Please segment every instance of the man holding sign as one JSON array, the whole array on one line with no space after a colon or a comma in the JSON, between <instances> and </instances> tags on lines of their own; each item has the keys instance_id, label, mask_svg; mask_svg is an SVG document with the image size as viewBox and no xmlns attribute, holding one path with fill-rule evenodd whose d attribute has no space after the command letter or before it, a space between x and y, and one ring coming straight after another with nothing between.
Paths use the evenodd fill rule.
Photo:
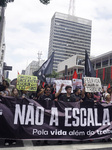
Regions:
<instances>
[{"instance_id":1,"label":"man holding sign","mask_svg":"<svg viewBox=\"0 0 112 150\"><path fill-rule=\"evenodd\" d=\"M84 83L85 87L84 88L85 92L85 96L83 100L86 101L95 103L93 102L96 102L96 100L94 100L93 94L99 92L101 92L102 89L101 84L100 78L90 77L84 77Z\"/></svg>"}]
</instances>

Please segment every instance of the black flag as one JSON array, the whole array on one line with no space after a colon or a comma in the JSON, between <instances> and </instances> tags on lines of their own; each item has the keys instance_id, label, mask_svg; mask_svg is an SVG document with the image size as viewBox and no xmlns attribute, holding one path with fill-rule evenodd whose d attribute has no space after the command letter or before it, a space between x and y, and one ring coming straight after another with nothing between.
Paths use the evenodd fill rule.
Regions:
<instances>
[{"instance_id":1,"label":"black flag","mask_svg":"<svg viewBox=\"0 0 112 150\"><path fill-rule=\"evenodd\" d=\"M96 77L96 74L93 67L88 55L87 51L85 51L85 66L84 75L82 76L91 77Z\"/></svg>"},{"instance_id":2,"label":"black flag","mask_svg":"<svg viewBox=\"0 0 112 150\"><path fill-rule=\"evenodd\" d=\"M46 82L45 74L46 75L53 73L52 72L53 65L54 51L51 56L47 59L39 69L39 70L34 72L33 75L38 77L38 79L44 82Z\"/></svg>"}]
</instances>

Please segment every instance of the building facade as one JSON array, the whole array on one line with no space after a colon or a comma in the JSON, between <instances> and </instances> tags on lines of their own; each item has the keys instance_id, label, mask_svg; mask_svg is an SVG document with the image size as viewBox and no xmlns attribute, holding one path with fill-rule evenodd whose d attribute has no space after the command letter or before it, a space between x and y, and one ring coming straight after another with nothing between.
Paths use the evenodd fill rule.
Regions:
<instances>
[{"instance_id":1,"label":"building facade","mask_svg":"<svg viewBox=\"0 0 112 150\"><path fill-rule=\"evenodd\" d=\"M49 46L48 57L52 54L53 50L55 52L54 55L53 70L57 71L57 69L59 62L63 61L76 54L81 55L85 55L85 51L86 49L89 55L90 55L91 37L91 31L92 21L74 16L69 15L56 12L52 18L51 22L50 37L49 42Z\"/></svg>"},{"instance_id":2,"label":"building facade","mask_svg":"<svg viewBox=\"0 0 112 150\"><path fill-rule=\"evenodd\" d=\"M112 87L112 51L110 51L108 52L93 58L91 58L91 61L94 67L94 69L96 72L96 77L99 77L101 80L102 85L108 86L109 82Z\"/></svg>"},{"instance_id":3,"label":"building facade","mask_svg":"<svg viewBox=\"0 0 112 150\"><path fill-rule=\"evenodd\" d=\"M82 74L84 69L84 65L82 65L78 62L81 62L79 61L85 59L85 56L81 55L75 55L73 56L68 59L64 60L64 61L59 63L58 66L58 70L57 70L59 74L59 78L60 78L64 79L65 77L65 66L67 66L66 80L67 79L72 79L73 74L76 69L77 75L78 73L78 78L81 79L82 78Z\"/></svg>"},{"instance_id":4,"label":"building facade","mask_svg":"<svg viewBox=\"0 0 112 150\"><path fill-rule=\"evenodd\" d=\"M110 84L112 87L112 51L105 53L101 55L94 57L90 57L90 59L96 73L96 77L100 78L102 85L103 86L108 86ZM60 78L64 79L65 77L65 65L67 65L67 79L72 79L72 77L75 69L78 75L78 79L81 79L82 77L83 72L84 68L84 64L79 64L80 60L84 60L85 58L85 56L81 55L75 55L73 56L68 59L64 61L59 63L58 65L58 69L59 77Z\"/></svg>"},{"instance_id":5,"label":"building facade","mask_svg":"<svg viewBox=\"0 0 112 150\"><path fill-rule=\"evenodd\" d=\"M29 64L25 70L25 75L33 75L33 72L37 71L44 62L44 60L40 60L39 62L37 61L33 61Z\"/></svg>"},{"instance_id":6,"label":"building facade","mask_svg":"<svg viewBox=\"0 0 112 150\"><path fill-rule=\"evenodd\" d=\"M5 12L5 8L1 7L0 8L0 72L3 72L3 66L5 51L6 47L5 42L5 35L4 31L5 27L5 18L4 14Z\"/></svg>"}]
</instances>

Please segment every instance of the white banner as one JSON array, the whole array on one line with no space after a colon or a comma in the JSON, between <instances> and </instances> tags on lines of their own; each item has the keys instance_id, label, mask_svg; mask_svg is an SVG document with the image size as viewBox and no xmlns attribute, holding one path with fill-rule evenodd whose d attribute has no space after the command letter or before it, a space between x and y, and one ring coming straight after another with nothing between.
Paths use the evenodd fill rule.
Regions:
<instances>
[{"instance_id":1,"label":"white banner","mask_svg":"<svg viewBox=\"0 0 112 150\"><path fill-rule=\"evenodd\" d=\"M63 89L62 87L62 92L60 93L66 93L65 87L68 85L72 87L72 94L73 92L72 81L70 80L56 80L54 81L56 84L56 92L58 92L60 88L62 83L64 84Z\"/></svg>"},{"instance_id":2,"label":"white banner","mask_svg":"<svg viewBox=\"0 0 112 150\"><path fill-rule=\"evenodd\" d=\"M94 93L97 92L101 92L102 90L102 88L100 78L90 77L84 77L85 90L86 92L90 92Z\"/></svg>"},{"instance_id":3,"label":"white banner","mask_svg":"<svg viewBox=\"0 0 112 150\"><path fill-rule=\"evenodd\" d=\"M55 78L46 78L47 83L50 84L54 84L54 82Z\"/></svg>"}]
</instances>

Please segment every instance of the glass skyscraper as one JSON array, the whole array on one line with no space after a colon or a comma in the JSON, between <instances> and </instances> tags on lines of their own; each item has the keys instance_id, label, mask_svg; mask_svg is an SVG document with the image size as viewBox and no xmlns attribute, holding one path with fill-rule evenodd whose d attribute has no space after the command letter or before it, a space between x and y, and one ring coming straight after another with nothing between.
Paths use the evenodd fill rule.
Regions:
<instances>
[{"instance_id":1,"label":"glass skyscraper","mask_svg":"<svg viewBox=\"0 0 112 150\"><path fill-rule=\"evenodd\" d=\"M57 66L59 63L60 62L76 54L83 55L85 55L85 51L86 49L89 55L90 55L91 37L91 31L92 21L87 19L85 19L78 17L69 15L56 12L52 18L51 22L50 37L49 41L49 45L48 58L52 53L54 50L55 54L54 52L53 70L57 71Z\"/></svg>"}]
</instances>

